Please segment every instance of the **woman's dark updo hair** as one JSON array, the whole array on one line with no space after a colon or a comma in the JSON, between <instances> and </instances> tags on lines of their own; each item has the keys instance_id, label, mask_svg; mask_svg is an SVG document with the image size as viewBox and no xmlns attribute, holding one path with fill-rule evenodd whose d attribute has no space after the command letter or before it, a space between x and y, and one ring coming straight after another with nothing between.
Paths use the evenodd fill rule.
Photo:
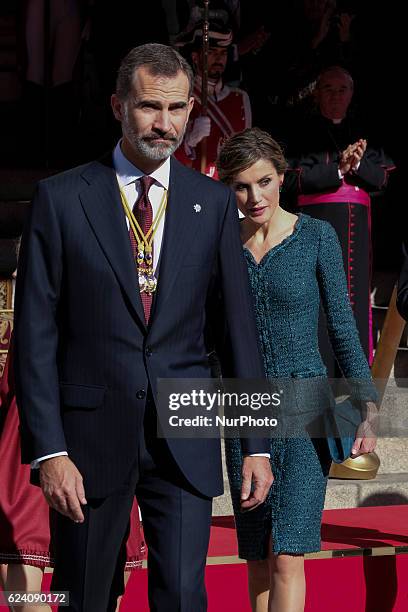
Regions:
<instances>
[{"instance_id":1,"label":"woman's dark updo hair","mask_svg":"<svg viewBox=\"0 0 408 612\"><path fill-rule=\"evenodd\" d=\"M275 169L278 175L284 174L287 169L288 165L280 146L267 132L255 127L253 128L248 128L241 132L234 135L225 142L220 151L217 161L218 174L221 181L228 184L232 183L236 175L245 170L261 159L271 162Z\"/></svg>"}]
</instances>

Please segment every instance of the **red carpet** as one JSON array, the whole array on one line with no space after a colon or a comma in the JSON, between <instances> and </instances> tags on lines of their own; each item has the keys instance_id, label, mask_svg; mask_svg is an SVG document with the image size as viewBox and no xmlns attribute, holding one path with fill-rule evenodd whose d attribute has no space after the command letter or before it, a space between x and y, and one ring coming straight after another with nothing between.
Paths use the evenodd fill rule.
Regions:
<instances>
[{"instance_id":1,"label":"red carpet","mask_svg":"<svg viewBox=\"0 0 408 612\"><path fill-rule=\"evenodd\" d=\"M408 553L408 530L408 506L373 507L324 511L322 529L322 552L308 556L306 563L307 595L306 612L408 612ZM232 517L214 517L209 550L209 557L206 572L209 612L250 612L247 590L246 565L238 562L236 540ZM146 591L147 587L146 570L132 575L122 602L121 612L148 612Z\"/></svg>"},{"instance_id":2,"label":"red carpet","mask_svg":"<svg viewBox=\"0 0 408 612\"><path fill-rule=\"evenodd\" d=\"M306 571L308 591L307 596L306 612L408 612L408 506L397 506L375 507L324 511L322 530L322 552L306 556ZM210 612L250 612L246 583L246 566L238 560L235 533L232 517L214 517L206 573L206 579ZM135 571L131 576L122 603L121 612L147 612L147 571ZM50 574L44 577L44 589L49 588Z\"/></svg>"},{"instance_id":3,"label":"red carpet","mask_svg":"<svg viewBox=\"0 0 408 612\"><path fill-rule=\"evenodd\" d=\"M332 550L363 549L386 546L408 546L408 504L398 506L383 506L324 511L322 527L322 551ZM233 517L214 517L209 550L209 557L237 555L237 549Z\"/></svg>"},{"instance_id":4,"label":"red carpet","mask_svg":"<svg viewBox=\"0 0 408 612\"><path fill-rule=\"evenodd\" d=\"M408 612L408 556L400 555L388 557L356 558L318 560L306 560L307 597L306 612ZM246 565L224 565L222 566L207 566L206 579L208 594L209 612L251 612L246 589ZM121 612L147 612L148 608L146 595L147 581L146 570L131 576L127 590L122 602Z\"/></svg>"}]
</instances>

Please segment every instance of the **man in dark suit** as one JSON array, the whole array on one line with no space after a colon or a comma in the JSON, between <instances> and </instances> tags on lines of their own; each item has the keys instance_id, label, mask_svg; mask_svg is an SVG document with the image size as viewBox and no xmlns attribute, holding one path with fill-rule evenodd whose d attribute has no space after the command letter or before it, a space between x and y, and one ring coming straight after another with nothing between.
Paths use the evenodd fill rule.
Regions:
<instances>
[{"instance_id":1,"label":"man in dark suit","mask_svg":"<svg viewBox=\"0 0 408 612\"><path fill-rule=\"evenodd\" d=\"M149 555L149 597L151 611L206 610L204 571L209 535L212 497L222 494L223 485L219 439L161 439L157 434L157 378L210 378L206 326L212 310L227 323L230 348L224 363L228 376L259 379L263 376L246 270L242 254L235 201L230 189L180 165L171 155L180 144L193 103L191 69L179 54L169 47L155 44L134 48L122 62L112 106L115 117L121 122L123 138L108 159L93 162L40 182L31 209L21 248L15 315L15 366L21 421L23 460L39 467L41 487L55 513L56 555L53 590L70 590L70 610L90 612L114 611L123 564L122 552L133 498L136 493L141 510ZM243 440L243 510L251 509L263 502L273 479L269 464L267 440ZM216 301L221 293L222 311Z\"/></svg>"}]
</instances>

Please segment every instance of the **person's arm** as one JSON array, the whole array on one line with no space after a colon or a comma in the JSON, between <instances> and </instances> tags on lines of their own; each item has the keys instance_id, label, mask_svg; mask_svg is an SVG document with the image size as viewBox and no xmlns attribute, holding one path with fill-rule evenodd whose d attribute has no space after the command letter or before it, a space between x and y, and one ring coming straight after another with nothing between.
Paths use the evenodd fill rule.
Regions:
<instances>
[{"instance_id":1,"label":"person's arm","mask_svg":"<svg viewBox=\"0 0 408 612\"><path fill-rule=\"evenodd\" d=\"M359 165L358 169L354 171L355 176L359 178L359 184L367 191L379 191L385 189L388 182L390 172L394 170L395 166L392 160L386 155L382 149L376 149L367 147Z\"/></svg>"},{"instance_id":2,"label":"person's arm","mask_svg":"<svg viewBox=\"0 0 408 612\"><path fill-rule=\"evenodd\" d=\"M225 319L225 323L223 347L219 347L223 378L264 379L265 375L261 356L255 319L254 308L249 282L247 267L245 261L240 236L238 212L235 196L229 189L228 201L220 238L218 263L219 293L219 302L222 306ZM265 443L258 448L244 448L245 452L268 452L269 448Z\"/></svg>"},{"instance_id":3,"label":"person's arm","mask_svg":"<svg viewBox=\"0 0 408 612\"><path fill-rule=\"evenodd\" d=\"M330 158L328 160L325 152L320 153L312 153L300 156L294 163L297 176L297 181L298 193L303 194L314 194L324 191L337 189L341 184L341 179L339 175L339 163Z\"/></svg>"},{"instance_id":4,"label":"person's arm","mask_svg":"<svg viewBox=\"0 0 408 612\"><path fill-rule=\"evenodd\" d=\"M378 411L375 403L378 399L378 395L371 377L370 369L361 345L348 294L340 244L335 231L329 223L322 221L322 227L317 265L317 274L321 297L327 321L327 326L330 339L336 358L349 386L352 398L363 408L362 421L356 432L351 456L355 456L374 451L376 444L376 437L375 433Z\"/></svg>"},{"instance_id":5,"label":"person's arm","mask_svg":"<svg viewBox=\"0 0 408 612\"><path fill-rule=\"evenodd\" d=\"M264 379L265 377L258 341L258 334L256 326L253 303L250 291L248 275L240 237L237 207L234 194L230 191L219 244L219 273L223 304L228 329L227 332L229 349L228 354L221 354L221 368L227 377L246 379ZM241 444L244 457L242 471L241 505L243 510L252 510L265 500L273 480L269 459L270 445L269 439L261 438L245 439L241 437Z\"/></svg>"},{"instance_id":6,"label":"person's arm","mask_svg":"<svg viewBox=\"0 0 408 612\"><path fill-rule=\"evenodd\" d=\"M36 459L31 462L31 469L37 469L39 468L41 463L46 460L54 457L61 456L68 456L68 453L65 451L60 451L62 452L53 453L49 455L43 456Z\"/></svg>"},{"instance_id":7,"label":"person's arm","mask_svg":"<svg viewBox=\"0 0 408 612\"><path fill-rule=\"evenodd\" d=\"M67 450L60 414L60 405L57 363L58 332L57 323L57 312L62 274L62 242L58 219L46 183L40 183L30 208L30 214L25 226L20 250L16 291L14 338L15 338L14 361L17 403L20 414L23 461L28 463L40 457Z\"/></svg>"},{"instance_id":8,"label":"person's arm","mask_svg":"<svg viewBox=\"0 0 408 612\"><path fill-rule=\"evenodd\" d=\"M81 507L86 501L81 474L69 457L59 455L68 452L60 414L60 400L57 364L57 355L59 339L58 326L58 312L63 270L63 254L61 230L56 208L52 200L47 183L39 183L24 230L20 253L17 279L14 334L14 364L17 406L19 410L22 454L23 461L27 463L43 458L39 466L41 487L49 505L78 523L85 519Z\"/></svg>"}]
</instances>

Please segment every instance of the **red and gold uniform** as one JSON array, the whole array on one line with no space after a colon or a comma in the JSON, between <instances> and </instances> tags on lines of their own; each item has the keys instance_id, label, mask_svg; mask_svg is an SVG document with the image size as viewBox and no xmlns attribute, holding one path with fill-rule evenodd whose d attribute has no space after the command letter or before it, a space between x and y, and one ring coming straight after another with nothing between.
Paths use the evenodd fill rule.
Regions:
<instances>
[{"instance_id":1,"label":"red and gold uniform","mask_svg":"<svg viewBox=\"0 0 408 612\"><path fill-rule=\"evenodd\" d=\"M220 81L209 92L207 114L211 121L211 131L206 140L206 153L207 159L206 174L213 178L217 178L215 163L221 146L226 139L248 127L251 127L252 119L249 97L245 91L225 85ZM195 101L187 129L186 138L175 154L178 159L184 164L199 170L201 170L200 143L195 147L188 146L188 134L197 118L202 114L201 98L202 92L200 77L196 77L195 85L193 94Z\"/></svg>"}]
</instances>

